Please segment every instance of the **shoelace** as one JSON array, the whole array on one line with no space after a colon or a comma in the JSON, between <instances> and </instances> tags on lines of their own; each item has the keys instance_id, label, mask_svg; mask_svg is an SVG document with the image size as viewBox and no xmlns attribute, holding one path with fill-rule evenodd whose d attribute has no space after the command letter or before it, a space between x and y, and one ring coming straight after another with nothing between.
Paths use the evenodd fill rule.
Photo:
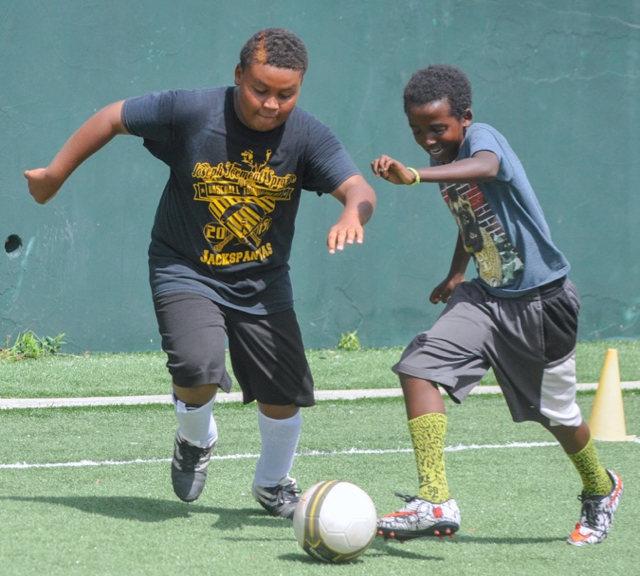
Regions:
<instances>
[{"instance_id":1,"label":"shoelace","mask_svg":"<svg viewBox=\"0 0 640 576\"><path fill-rule=\"evenodd\" d=\"M598 506L599 503L602 498L595 496L587 497L583 494L578 496L578 500L582 502L582 512L586 519L586 525L592 528L597 528L597 523L596 519Z\"/></svg>"},{"instance_id":2,"label":"shoelace","mask_svg":"<svg viewBox=\"0 0 640 576\"><path fill-rule=\"evenodd\" d=\"M288 501L285 497L285 494L290 496L294 498L300 493L300 489L294 486L294 484L290 484L285 486L278 486L275 493L276 499L276 505L279 506L283 505L284 503Z\"/></svg>"},{"instance_id":3,"label":"shoelace","mask_svg":"<svg viewBox=\"0 0 640 576\"><path fill-rule=\"evenodd\" d=\"M400 498L406 502L408 503L417 498L419 497L415 496L411 496L398 493L396 491L395 496Z\"/></svg>"},{"instance_id":4,"label":"shoelace","mask_svg":"<svg viewBox=\"0 0 640 576\"><path fill-rule=\"evenodd\" d=\"M180 450L180 453L182 457L181 468L183 471L192 470L196 467L199 462L201 455L207 450L188 444L189 443L184 443Z\"/></svg>"}]
</instances>

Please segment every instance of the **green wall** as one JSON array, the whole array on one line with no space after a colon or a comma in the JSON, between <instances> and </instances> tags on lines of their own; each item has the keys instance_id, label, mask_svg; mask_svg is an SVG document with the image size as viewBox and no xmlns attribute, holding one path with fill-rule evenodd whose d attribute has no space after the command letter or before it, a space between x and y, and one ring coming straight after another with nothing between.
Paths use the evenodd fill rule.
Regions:
<instances>
[{"instance_id":1,"label":"green wall","mask_svg":"<svg viewBox=\"0 0 640 576\"><path fill-rule=\"evenodd\" d=\"M572 277L583 297L580 339L640 337L640 300L637 183L640 179L638 120L640 93L640 1L546 0L518 4L507 0L433 0L388 2L379 0L284 0L268 4L247 0L82 0L1 0L0 43L0 237L9 239L0 255L0 338L31 329L40 336L65 333L68 352L157 350L159 344L147 281L146 252L152 219L167 172L134 138L119 137L74 174L58 197L45 207L35 204L28 193L22 170L46 165L72 132L91 114L112 101L164 88L191 88L232 83L240 46L256 29L283 25L306 41L311 61L299 103L333 128L379 194L378 210L366 230L366 243L330 257L324 240L341 207L333 199L307 194L302 204L292 262L297 309L308 348L335 347L342 333L355 330L364 346L399 346L432 323L441 308L428 304L428 294L447 272L457 230L434 185L399 189L369 176L369 161L384 152L415 166L428 164L426 156L413 142L402 109L402 90L413 71L435 61L455 64L467 72L473 84L475 120L490 123L504 133L522 159L546 213L555 240L573 263Z\"/></svg>"}]
</instances>

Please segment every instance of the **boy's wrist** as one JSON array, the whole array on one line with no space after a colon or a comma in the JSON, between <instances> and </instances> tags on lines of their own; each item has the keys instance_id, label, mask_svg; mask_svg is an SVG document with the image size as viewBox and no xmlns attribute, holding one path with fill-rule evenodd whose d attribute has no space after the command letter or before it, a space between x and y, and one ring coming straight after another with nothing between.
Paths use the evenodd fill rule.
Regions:
<instances>
[{"instance_id":1,"label":"boy's wrist","mask_svg":"<svg viewBox=\"0 0 640 576\"><path fill-rule=\"evenodd\" d=\"M411 167L406 167L407 170L411 172L414 176L415 177L413 182L407 185L411 186L415 185L421 182L421 179L419 174L417 170Z\"/></svg>"}]
</instances>

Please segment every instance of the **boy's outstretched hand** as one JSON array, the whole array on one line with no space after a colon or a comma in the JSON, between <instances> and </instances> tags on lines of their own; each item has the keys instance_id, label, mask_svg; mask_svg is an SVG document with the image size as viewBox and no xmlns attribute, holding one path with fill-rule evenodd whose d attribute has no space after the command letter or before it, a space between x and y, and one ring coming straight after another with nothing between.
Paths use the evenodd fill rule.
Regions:
<instances>
[{"instance_id":1,"label":"boy's outstretched hand","mask_svg":"<svg viewBox=\"0 0 640 576\"><path fill-rule=\"evenodd\" d=\"M372 170L376 177L380 177L394 184L409 185L413 184L416 178L414 173L409 170L400 162L386 155L383 155L371 162Z\"/></svg>"},{"instance_id":2,"label":"boy's outstretched hand","mask_svg":"<svg viewBox=\"0 0 640 576\"><path fill-rule=\"evenodd\" d=\"M327 246L330 254L334 254L338 251L342 251L346 244L350 245L354 243L362 244L364 237L363 226L368 222L372 215L376 204L376 196L374 191L361 174L355 174L342 183L331 195L343 204L344 209L337 223L330 229L327 239Z\"/></svg>"},{"instance_id":3,"label":"boy's outstretched hand","mask_svg":"<svg viewBox=\"0 0 640 576\"><path fill-rule=\"evenodd\" d=\"M25 170L24 175L28 182L28 187L30 193L37 203L41 204L45 204L55 196L59 190L62 184L49 176L46 168L39 168L32 170Z\"/></svg>"},{"instance_id":4,"label":"boy's outstretched hand","mask_svg":"<svg viewBox=\"0 0 640 576\"><path fill-rule=\"evenodd\" d=\"M362 245L364 237L364 230L357 213L343 213L340 219L330 230L327 239L327 245L330 254L334 254L336 250L341 251L344 249L345 243L350 245L356 242Z\"/></svg>"}]
</instances>

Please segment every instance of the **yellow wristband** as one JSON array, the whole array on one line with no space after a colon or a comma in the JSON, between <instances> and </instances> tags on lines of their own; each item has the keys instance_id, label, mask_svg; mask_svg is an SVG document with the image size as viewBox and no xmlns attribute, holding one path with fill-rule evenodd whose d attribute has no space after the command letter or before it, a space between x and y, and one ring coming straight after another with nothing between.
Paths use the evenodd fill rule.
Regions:
<instances>
[{"instance_id":1,"label":"yellow wristband","mask_svg":"<svg viewBox=\"0 0 640 576\"><path fill-rule=\"evenodd\" d=\"M414 182L408 185L411 186L415 185L421 182L421 180L419 174L417 170L411 167L406 167L407 169L408 170L414 174L415 178Z\"/></svg>"}]
</instances>

